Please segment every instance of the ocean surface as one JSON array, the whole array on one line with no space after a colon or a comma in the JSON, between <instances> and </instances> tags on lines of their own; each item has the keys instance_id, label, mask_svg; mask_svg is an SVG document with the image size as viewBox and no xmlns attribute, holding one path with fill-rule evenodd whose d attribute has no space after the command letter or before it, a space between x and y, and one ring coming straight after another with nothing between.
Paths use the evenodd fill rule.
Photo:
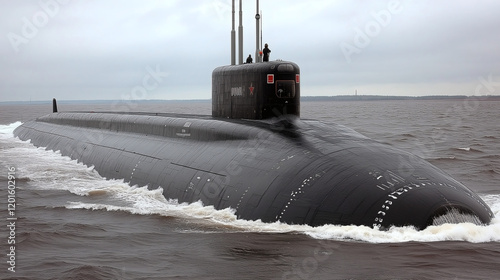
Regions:
<instances>
[{"instance_id":1,"label":"ocean surface","mask_svg":"<svg viewBox=\"0 0 500 280\"><path fill-rule=\"evenodd\" d=\"M367 227L330 225L316 227L238 220L230 209L217 210L199 203L179 204L163 197L161 190L148 190L143 186L130 186L119 180L106 180L90 167L78 163L53 151L47 151L13 137L13 130L24 121L52 112L51 104L0 105L0 222L0 279L390 279L500 279L500 126L500 101L454 100L410 100L406 101L357 101L303 102L301 116L305 119L318 119L325 122L345 125L375 140L419 155L445 171L475 191L487 202L497 217L487 226L464 224L433 226L421 231L408 227L379 231ZM80 110L108 111L121 110L206 114L211 114L211 104L207 102L166 102L130 103L59 104L59 111Z\"/></svg>"}]
</instances>

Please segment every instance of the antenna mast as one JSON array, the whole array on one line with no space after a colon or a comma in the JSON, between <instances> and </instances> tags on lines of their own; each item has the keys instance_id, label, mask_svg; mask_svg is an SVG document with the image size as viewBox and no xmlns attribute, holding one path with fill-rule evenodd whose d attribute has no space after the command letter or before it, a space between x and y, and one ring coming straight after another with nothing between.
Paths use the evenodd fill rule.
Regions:
<instances>
[{"instance_id":1,"label":"antenna mast","mask_svg":"<svg viewBox=\"0 0 500 280\"><path fill-rule=\"evenodd\" d=\"M263 27L263 14L261 10L260 12L260 26L259 24L260 28L260 47L261 51L263 49L262 44L263 40L262 39L262 34L263 30L262 25Z\"/></svg>"},{"instance_id":2,"label":"antenna mast","mask_svg":"<svg viewBox=\"0 0 500 280\"><path fill-rule=\"evenodd\" d=\"M262 62L262 58L260 55L260 42L259 38L260 32L260 23L259 4L259 0L256 0L256 16L255 14L256 22L256 49L255 56L256 62Z\"/></svg>"},{"instance_id":3,"label":"antenna mast","mask_svg":"<svg viewBox=\"0 0 500 280\"><path fill-rule=\"evenodd\" d=\"M242 0L240 0L239 3L239 28L238 32L239 40L238 42L239 46L239 64L243 64L243 35L242 16Z\"/></svg>"},{"instance_id":4,"label":"antenna mast","mask_svg":"<svg viewBox=\"0 0 500 280\"><path fill-rule=\"evenodd\" d=\"M231 65L235 65L236 57L236 53L235 55L236 48L235 43L236 45L235 30L235 0L232 0L232 21L231 40Z\"/></svg>"}]
</instances>

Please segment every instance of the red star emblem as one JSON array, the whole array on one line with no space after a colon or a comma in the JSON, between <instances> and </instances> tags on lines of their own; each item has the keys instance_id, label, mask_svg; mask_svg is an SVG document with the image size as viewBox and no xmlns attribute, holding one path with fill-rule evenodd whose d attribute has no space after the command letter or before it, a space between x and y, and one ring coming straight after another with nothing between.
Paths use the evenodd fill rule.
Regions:
<instances>
[{"instance_id":1,"label":"red star emblem","mask_svg":"<svg viewBox=\"0 0 500 280\"><path fill-rule=\"evenodd\" d=\"M252 82L249 88L250 92L250 95L253 95L254 87L253 88L253 84Z\"/></svg>"}]
</instances>

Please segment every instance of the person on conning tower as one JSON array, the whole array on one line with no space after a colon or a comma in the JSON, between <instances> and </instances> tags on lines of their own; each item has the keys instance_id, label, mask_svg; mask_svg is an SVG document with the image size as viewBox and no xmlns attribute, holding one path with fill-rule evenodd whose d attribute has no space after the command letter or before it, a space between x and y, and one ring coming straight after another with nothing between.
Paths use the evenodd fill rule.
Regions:
<instances>
[{"instance_id":1,"label":"person on conning tower","mask_svg":"<svg viewBox=\"0 0 500 280\"><path fill-rule=\"evenodd\" d=\"M251 55L250 53L246 60L247 65L249 63L253 63L253 57L252 59Z\"/></svg>"},{"instance_id":2,"label":"person on conning tower","mask_svg":"<svg viewBox=\"0 0 500 280\"><path fill-rule=\"evenodd\" d=\"M268 48L268 44L266 42L265 47L263 50L263 60L264 62L268 62L269 60L269 53L272 51Z\"/></svg>"}]
</instances>

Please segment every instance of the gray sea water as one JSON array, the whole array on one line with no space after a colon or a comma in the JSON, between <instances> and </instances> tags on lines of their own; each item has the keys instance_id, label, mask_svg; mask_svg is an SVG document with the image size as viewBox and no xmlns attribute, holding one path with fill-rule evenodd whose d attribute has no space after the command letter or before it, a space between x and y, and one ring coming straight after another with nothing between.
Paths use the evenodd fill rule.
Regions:
<instances>
[{"instance_id":1,"label":"gray sea water","mask_svg":"<svg viewBox=\"0 0 500 280\"><path fill-rule=\"evenodd\" d=\"M238 220L229 209L218 211L198 203L187 205L165 200L159 190L151 191L141 186L130 186L118 180L105 180L92 169L53 152L38 148L13 137L12 131L23 122L51 112L51 104L0 105L0 220L4 225L0 227L0 279L329 279L498 279L500 272L500 220L496 217L488 227L469 224L443 225L420 231L411 228L393 228L384 232L365 227L328 225L321 227L275 224ZM302 102L301 117L345 125L373 139L419 155L445 171L475 191L490 205L496 216L500 218L500 101L455 100L437 101L403 101ZM184 113L211 114L211 104L207 102L154 102L135 104L59 104L59 110L89 110L102 111L123 110ZM15 208L13 216L9 211L9 181L15 181ZM11 264L13 244L15 268ZM15 230L8 227L15 220Z\"/></svg>"}]
</instances>

